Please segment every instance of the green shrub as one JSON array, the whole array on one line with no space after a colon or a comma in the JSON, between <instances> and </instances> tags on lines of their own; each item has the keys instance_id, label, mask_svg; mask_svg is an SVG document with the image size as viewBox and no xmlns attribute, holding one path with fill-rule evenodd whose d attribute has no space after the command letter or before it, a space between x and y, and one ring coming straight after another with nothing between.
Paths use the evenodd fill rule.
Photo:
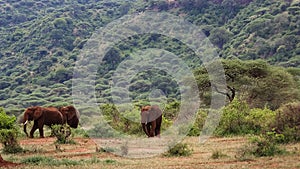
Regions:
<instances>
[{"instance_id":1,"label":"green shrub","mask_svg":"<svg viewBox=\"0 0 300 169\"><path fill-rule=\"evenodd\" d=\"M260 136L254 136L250 138L249 143L240 149L239 150L236 156L236 158L240 160L245 160L250 158L248 157L256 156L254 157L272 156L285 153L285 150L280 148L279 145L280 141L281 143L284 138L283 135L278 134L275 132L267 132L267 133L259 135Z\"/></svg>"},{"instance_id":2,"label":"green shrub","mask_svg":"<svg viewBox=\"0 0 300 169\"><path fill-rule=\"evenodd\" d=\"M187 143L179 143L174 146L169 146L169 150L165 153L165 156L178 156L176 157L183 156L190 156L192 154L193 150L189 147Z\"/></svg>"},{"instance_id":3,"label":"green shrub","mask_svg":"<svg viewBox=\"0 0 300 169\"><path fill-rule=\"evenodd\" d=\"M73 136L79 136L85 138L89 138L89 136L87 132L83 129L79 127L75 129L71 129L72 133L73 134L75 135Z\"/></svg>"},{"instance_id":4,"label":"green shrub","mask_svg":"<svg viewBox=\"0 0 300 169\"><path fill-rule=\"evenodd\" d=\"M57 139L55 143L62 144L68 144L72 143L73 144L75 143L70 136L71 136L71 130L70 126L65 124L66 125L53 125L51 126L52 132L52 133Z\"/></svg>"},{"instance_id":5,"label":"green shrub","mask_svg":"<svg viewBox=\"0 0 300 169\"><path fill-rule=\"evenodd\" d=\"M207 116L207 112L203 111L205 110L200 110L197 114L196 120L195 121L188 134L188 136L199 136L201 132L205 122Z\"/></svg>"},{"instance_id":6,"label":"green shrub","mask_svg":"<svg viewBox=\"0 0 300 169\"><path fill-rule=\"evenodd\" d=\"M246 102L240 101L236 99L234 99L230 104L223 109L223 112L220 123L215 132L218 135L235 135L248 133L248 129L249 129L247 125L246 118L249 114L250 110Z\"/></svg>"},{"instance_id":7,"label":"green shrub","mask_svg":"<svg viewBox=\"0 0 300 169\"><path fill-rule=\"evenodd\" d=\"M215 132L218 135L224 136L225 135L238 135L253 134L257 134L268 131L270 130L270 126L274 123L276 112L273 111L265 107L264 109L257 108L251 109L249 108L247 103L243 101L240 101L236 99L234 99L230 104L223 109L223 112L221 120L219 125Z\"/></svg>"},{"instance_id":8,"label":"green shrub","mask_svg":"<svg viewBox=\"0 0 300 169\"><path fill-rule=\"evenodd\" d=\"M17 126L16 125L16 117L14 116L9 116L4 112L3 108L0 108L0 140L4 147L3 150L3 152L8 153L15 153L22 152L23 150L20 146L17 140L17 138L20 133Z\"/></svg>"},{"instance_id":9,"label":"green shrub","mask_svg":"<svg viewBox=\"0 0 300 169\"><path fill-rule=\"evenodd\" d=\"M245 117L246 122L248 126L249 133L257 134L263 132L264 132L269 130L271 125L274 121L275 120L276 112L269 109L265 107L264 109L257 108L251 109L248 115L248 116Z\"/></svg>"},{"instance_id":10,"label":"green shrub","mask_svg":"<svg viewBox=\"0 0 300 169\"><path fill-rule=\"evenodd\" d=\"M279 108L276 115L275 120L272 126L276 132L284 135L286 143L287 142L293 142L300 141L300 102L296 102L298 103L292 103L286 104Z\"/></svg>"},{"instance_id":11,"label":"green shrub","mask_svg":"<svg viewBox=\"0 0 300 169\"><path fill-rule=\"evenodd\" d=\"M257 137L253 137L250 143L252 146L251 150L250 150L253 155L257 157L268 156L273 156L277 154L282 154L284 151L280 149L278 145L275 140L268 138L270 137L259 136L255 136Z\"/></svg>"}]
</instances>

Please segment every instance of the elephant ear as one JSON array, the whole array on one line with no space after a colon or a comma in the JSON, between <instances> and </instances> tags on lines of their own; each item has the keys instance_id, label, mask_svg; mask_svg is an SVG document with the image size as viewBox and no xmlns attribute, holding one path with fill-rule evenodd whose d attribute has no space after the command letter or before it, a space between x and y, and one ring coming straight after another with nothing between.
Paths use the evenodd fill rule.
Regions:
<instances>
[{"instance_id":1,"label":"elephant ear","mask_svg":"<svg viewBox=\"0 0 300 169\"><path fill-rule=\"evenodd\" d=\"M68 109L67 114L67 123L73 128L77 128L77 127L79 123L79 113L74 106L70 105L72 106L67 106Z\"/></svg>"},{"instance_id":2,"label":"elephant ear","mask_svg":"<svg viewBox=\"0 0 300 169\"><path fill-rule=\"evenodd\" d=\"M153 121L159 118L162 114L162 112L158 105L154 105L150 107L149 112L148 119L149 121Z\"/></svg>"},{"instance_id":3,"label":"elephant ear","mask_svg":"<svg viewBox=\"0 0 300 169\"><path fill-rule=\"evenodd\" d=\"M43 112L42 109L42 107L37 107L39 106L35 107L34 106L33 120L36 120L40 118Z\"/></svg>"},{"instance_id":4,"label":"elephant ear","mask_svg":"<svg viewBox=\"0 0 300 169\"><path fill-rule=\"evenodd\" d=\"M67 106L67 119L69 120L70 119L74 119L72 118L77 117L77 109L76 111L75 107L71 106Z\"/></svg>"}]
</instances>

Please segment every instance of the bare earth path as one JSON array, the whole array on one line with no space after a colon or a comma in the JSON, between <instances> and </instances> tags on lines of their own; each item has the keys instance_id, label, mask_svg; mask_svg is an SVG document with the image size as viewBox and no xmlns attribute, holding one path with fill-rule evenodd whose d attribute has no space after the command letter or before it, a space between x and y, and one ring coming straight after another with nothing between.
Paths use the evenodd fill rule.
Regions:
<instances>
[{"instance_id":1,"label":"bare earth path","mask_svg":"<svg viewBox=\"0 0 300 169\"><path fill-rule=\"evenodd\" d=\"M159 155L149 158L129 158L121 157L111 153L97 152L96 151L101 145L97 146L94 141L94 140L86 138L74 138L76 144L59 145L58 147L54 144L55 138L48 137L42 139L38 138L30 139L23 139L19 141L22 147L29 151L25 153L8 155L6 154L2 154L3 158L7 161L19 162L26 158L34 156L51 157L58 159L66 159L78 161L83 160L89 160L96 159L101 162L81 165L59 166L46 166L42 165L38 166L30 165L25 165L15 166L12 168L39 168L43 169L54 168L70 168L74 169L85 168L118 168L133 169L148 168L161 169L192 168L199 169L203 168L207 169L222 168L258 168L275 169L279 168L294 169L300 168L300 143L287 145L283 146L290 152L284 155L271 157L253 158L244 161L240 161L235 158L238 149L246 143L247 139L242 137L224 138L209 138L204 144L200 144L197 137L188 137L183 141L190 145L193 150L193 154L188 157L167 157ZM225 155L224 157L217 159L212 159L211 156L214 151L218 151ZM144 151L148 151L132 147L128 147L132 153ZM4 167L0 163L0 168Z\"/></svg>"}]
</instances>

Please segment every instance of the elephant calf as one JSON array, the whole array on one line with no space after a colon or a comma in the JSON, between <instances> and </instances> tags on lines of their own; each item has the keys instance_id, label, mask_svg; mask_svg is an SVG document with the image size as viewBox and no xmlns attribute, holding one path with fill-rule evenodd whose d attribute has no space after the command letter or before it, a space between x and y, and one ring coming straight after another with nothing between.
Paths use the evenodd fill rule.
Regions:
<instances>
[{"instance_id":1,"label":"elephant calf","mask_svg":"<svg viewBox=\"0 0 300 169\"><path fill-rule=\"evenodd\" d=\"M143 130L148 137L160 136L160 131L162 120L162 112L157 105L152 105L154 106L145 106L141 107L141 122Z\"/></svg>"}]
</instances>

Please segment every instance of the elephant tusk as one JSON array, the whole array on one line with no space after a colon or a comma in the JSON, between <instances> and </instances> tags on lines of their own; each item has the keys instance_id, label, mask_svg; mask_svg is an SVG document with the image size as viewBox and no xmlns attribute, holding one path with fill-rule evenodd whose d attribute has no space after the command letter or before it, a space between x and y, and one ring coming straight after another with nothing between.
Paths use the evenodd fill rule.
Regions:
<instances>
[{"instance_id":1,"label":"elephant tusk","mask_svg":"<svg viewBox=\"0 0 300 169\"><path fill-rule=\"evenodd\" d=\"M26 125L28 122L28 120L26 120L23 125Z\"/></svg>"}]
</instances>

